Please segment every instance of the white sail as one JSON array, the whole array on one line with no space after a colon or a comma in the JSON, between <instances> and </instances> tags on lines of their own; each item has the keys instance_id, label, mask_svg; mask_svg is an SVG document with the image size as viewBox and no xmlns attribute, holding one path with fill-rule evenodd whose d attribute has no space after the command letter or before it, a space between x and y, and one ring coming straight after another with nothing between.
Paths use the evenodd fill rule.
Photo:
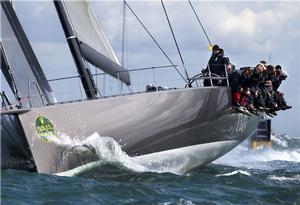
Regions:
<instances>
[{"instance_id":1,"label":"white sail","mask_svg":"<svg viewBox=\"0 0 300 205\"><path fill-rule=\"evenodd\" d=\"M64 6L67 12L68 17L73 29L77 36L79 40L85 43L119 65L119 62L115 54L100 25L96 18L94 13L87 1L82 0L80 1L63 1Z\"/></svg>"},{"instance_id":2,"label":"white sail","mask_svg":"<svg viewBox=\"0 0 300 205\"><path fill-rule=\"evenodd\" d=\"M72 28L73 32L75 36L79 41L79 45L82 57L105 72L122 81L128 85L130 85L130 79L129 74L126 69L121 66L116 56L99 23L91 7L86 0L74 1L66 1L60 0L63 4L63 8L67 15L66 19L60 19L63 21L68 21Z\"/></svg>"}]
</instances>

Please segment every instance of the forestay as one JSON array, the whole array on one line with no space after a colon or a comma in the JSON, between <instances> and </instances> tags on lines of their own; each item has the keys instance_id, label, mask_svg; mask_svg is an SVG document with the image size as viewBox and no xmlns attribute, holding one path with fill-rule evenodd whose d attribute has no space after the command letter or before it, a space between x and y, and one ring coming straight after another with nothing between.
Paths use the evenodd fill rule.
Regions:
<instances>
[{"instance_id":1,"label":"forestay","mask_svg":"<svg viewBox=\"0 0 300 205\"><path fill-rule=\"evenodd\" d=\"M71 25L73 30L80 42L80 48L83 59L84 58L88 61L114 77L118 78L128 85L130 85L130 81L128 72L121 66L116 56L99 23L90 6L87 1L82 0L80 1L62 1L65 10L68 16L68 20Z\"/></svg>"}]
</instances>

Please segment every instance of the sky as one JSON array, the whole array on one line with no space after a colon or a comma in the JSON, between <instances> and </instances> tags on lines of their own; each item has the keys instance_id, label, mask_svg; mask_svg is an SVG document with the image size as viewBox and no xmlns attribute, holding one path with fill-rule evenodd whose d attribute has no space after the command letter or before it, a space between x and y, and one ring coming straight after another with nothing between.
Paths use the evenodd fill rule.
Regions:
<instances>
[{"instance_id":1,"label":"sky","mask_svg":"<svg viewBox=\"0 0 300 205\"><path fill-rule=\"evenodd\" d=\"M300 1L192 1L212 43L217 44L225 50L225 55L229 57L232 63L238 67L247 66L254 66L261 60L265 60L274 65L280 64L289 75L288 79L281 85L280 90L285 93L286 100L293 108L284 112L280 111L278 116L272 120L272 130L281 134L285 133L299 138L300 124L300 86L298 85L300 73L299 53L300 49ZM13 1L13 5L40 63L44 70L48 79L58 78L56 77L77 75L74 63L66 42L65 37L52 1ZM187 1L169 1L164 1L184 62L190 76L198 73L206 65L211 53L208 49L208 42ZM132 68L166 65L170 64L127 8L126 12L125 47L125 67ZM177 51L161 5L160 1L127 1L175 64L182 65ZM91 4L100 23L119 59L121 59L122 43L122 12L123 6L122 1L92 1ZM63 92L74 96L73 89L80 89L80 83L70 81L70 83L59 84L52 84L54 91L58 96ZM171 80L181 81L179 75L173 70L168 69L163 72L158 71L157 76L159 83L175 83ZM143 79L149 82L153 81L144 74Z\"/></svg>"}]
</instances>

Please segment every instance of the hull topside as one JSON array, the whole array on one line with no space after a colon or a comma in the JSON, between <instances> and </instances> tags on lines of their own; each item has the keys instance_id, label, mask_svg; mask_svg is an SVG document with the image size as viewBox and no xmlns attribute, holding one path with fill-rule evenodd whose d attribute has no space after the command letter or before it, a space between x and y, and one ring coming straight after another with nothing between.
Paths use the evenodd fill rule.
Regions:
<instances>
[{"instance_id":1,"label":"hull topside","mask_svg":"<svg viewBox=\"0 0 300 205\"><path fill-rule=\"evenodd\" d=\"M260 116L247 116L230 110L231 104L230 89L224 87L212 88L198 88L166 91L140 94L66 104L35 108L28 112L19 115L24 130L39 172L48 173L55 173L64 171L99 159L96 150L87 148L89 151L82 155L76 155L76 142L85 140L95 132L102 136L109 136L122 146L122 150L131 156L138 156L202 144L226 141L240 142L252 133L256 129ZM75 143L73 147L65 143L66 139ZM43 119L44 127L38 121L40 115ZM223 150L228 151L239 143L233 145ZM215 159L211 159L204 162L206 163ZM41 129L45 127L46 131Z\"/></svg>"}]
</instances>

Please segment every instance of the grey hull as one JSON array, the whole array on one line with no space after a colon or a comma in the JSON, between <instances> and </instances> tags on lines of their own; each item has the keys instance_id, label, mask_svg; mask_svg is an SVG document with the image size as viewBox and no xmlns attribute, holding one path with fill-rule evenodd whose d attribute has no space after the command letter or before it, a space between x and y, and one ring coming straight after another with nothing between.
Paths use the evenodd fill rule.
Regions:
<instances>
[{"instance_id":1,"label":"grey hull","mask_svg":"<svg viewBox=\"0 0 300 205\"><path fill-rule=\"evenodd\" d=\"M23 131L19 120L17 114L2 114L1 117L1 169L5 169L7 168L23 170L32 171L36 171L35 163L31 154L30 149Z\"/></svg>"},{"instance_id":2,"label":"grey hull","mask_svg":"<svg viewBox=\"0 0 300 205\"><path fill-rule=\"evenodd\" d=\"M72 140L83 140L96 132L103 136L108 136L112 138L122 146L122 150L131 156L138 156L155 154L197 145L211 145L218 142L233 142L221 147L207 146L207 155L196 166L201 166L217 158L226 153L252 133L256 128L261 117L257 115L249 116L234 112L231 108L230 89L225 87L214 87L210 88L198 88L163 91L159 92L145 93L102 99L35 108L23 114L18 115L35 161L38 172L47 173L53 173L62 172L90 162L98 160L96 152L88 147L79 155L74 152L74 148L61 141L57 141L50 138L48 143L41 139L34 125L37 116L43 115L53 123L55 130L55 137L68 136Z\"/></svg>"}]
</instances>

